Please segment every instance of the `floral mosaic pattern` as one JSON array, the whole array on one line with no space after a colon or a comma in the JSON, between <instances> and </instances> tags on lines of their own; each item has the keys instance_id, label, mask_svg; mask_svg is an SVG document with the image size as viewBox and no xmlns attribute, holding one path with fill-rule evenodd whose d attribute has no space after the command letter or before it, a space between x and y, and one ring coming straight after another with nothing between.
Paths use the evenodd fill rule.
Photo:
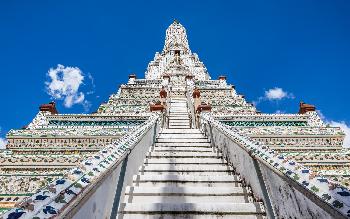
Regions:
<instances>
[{"instance_id":1,"label":"floral mosaic pattern","mask_svg":"<svg viewBox=\"0 0 350 219\"><path fill-rule=\"evenodd\" d=\"M143 137L144 133L148 130L157 122L161 122L159 119L159 114L154 113L142 126L135 128L130 132L106 147L98 153L86 159L77 167L72 169L63 177L56 180L45 188L18 204L19 208L12 209L4 214L3 217L7 219L18 218L47 218L56 215L78 195L86 189L91 183L95 183L99 176L103 175L108 170L126 154L132 146L138 142Z\"/></svg>"},{"instance_id":2,"label":"floral mosaic pattern","mask_svg":"<svg viewBox=\"0 0 350 219\"><path fill-rule=\"evenodd\" d=\"M209 123L222 131L236 142L251 152L252 156L256 156L270 164L270 167L280 172L299 183L299 184L313 193L332 206L344 215L350 216L350 191L346 188L322 176L318 175L314 172L293 160L278 153L261 143L255 142L247 136L238 134L238 132L216 120L214 118L210 113L205 113L201 115L202 125L205 123Z\"/></svg>"}]
</instances>

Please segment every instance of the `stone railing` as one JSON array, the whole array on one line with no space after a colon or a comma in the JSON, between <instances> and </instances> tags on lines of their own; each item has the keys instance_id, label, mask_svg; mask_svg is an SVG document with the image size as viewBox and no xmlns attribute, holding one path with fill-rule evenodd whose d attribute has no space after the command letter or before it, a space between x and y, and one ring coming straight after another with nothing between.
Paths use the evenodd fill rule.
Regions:
<instances>
[{"instance_id":1,"label":"stone railing","mask_svg":"<svg viewBox=\"0 0 350 219\"><path fill-rule=\"evenodd\" d=\"M193 90L193 89L190 85L189 87L188 85L186 94L187 102L187 106L190 117L190 127L193 128L197 128L196 125L196 115L194 107L194 101L192 96Z\"/></svg>"},{"instance_id":2,"label":"stone railing","mask_svg":"<svg viewBox=\"0 0 350 219\"><path fill-rule=\"evenodd\" d=\"M58 121L128 121L143 120L147 120L149 115L132 115L126 116L114 115L110 115L90 114L59 114L57 115L48 115L46 116L49 121L55 120Z\"/></svg>"},{"instance_id":3,"label":"stone railing","mask_svg":"<svg viewBox=\"0 0 350 219\"><path fill-rule=\"evenodd\" d=\"M261 114L249 115L241 114L238 114L234 115L226 115L216 116L215 114L215 119L223 121L300 121L307 122L310 116L309 115L301 114Z\"/></svg>"},{"instance_id":4,"label":"stone railing","mask_svg":"<svg viewBox=\"0 0 350 219\"><path fill-rule=\"evenodd\" d=\"M137 79L133 82L137 85L161 85L163 80L157 79L152 80L146 79Z\"/></svg>"},{"instance_id":5,"label":"stone railing","mask_svg":"<svg viewBox=\"0 0 350 219\"><path fill-rule=\"evenodd\" d=\"M219 149L235 169L242 177L245 183L251 186L256 196L262 200L265 204L269 218L345 218L350 216L350 192L345 188L321 176L318 176L308 169L294 161L287 158L270 149L266 145L252 141L249 137L238 134L238 132L214 119L210 113L203 113L201 116L201 129L210 139L212 144Z\"/></svg>"},{"instance_id":6,"label":"stone railing","mask_svg":"<svg viewBox=\"0 0 350 219\"><path fill-rule=\"evenodd\" d=\"M134 129L106 147L99 152L80 163L78 166L72 169L62 178L55 181L47 187L42 189L31 197L24 200L16 205L18 207L10 210L2 216L4 219L17 218L51 218L55 217L64 218L107 218L116 213L119 203L121 195L126 187L132 180L132 176L138 172L138 168L142 163L150 146L154 143L157 134L161 123L161 117L159 113L154 113L143 125L135 127Z\"/></svg>"}]
</instances>

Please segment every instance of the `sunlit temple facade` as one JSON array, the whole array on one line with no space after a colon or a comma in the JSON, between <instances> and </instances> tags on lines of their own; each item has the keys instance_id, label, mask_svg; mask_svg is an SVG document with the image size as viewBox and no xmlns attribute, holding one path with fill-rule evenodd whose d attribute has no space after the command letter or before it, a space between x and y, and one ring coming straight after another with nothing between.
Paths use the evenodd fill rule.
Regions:
<instances>
[{"instance_id":1,"label":"sunlit temple facade","mask_svg":"<svg viewBox=\"0 0 350 219\"><path fill-rule=\"evenodd\" d=\"M299 112L294 114L266 114L260 112L240 94L236 93L235 86L226 83L226 76L221 76L217 79L211 79L209 72L196 54L190 50L185 28L175 20L167 29L163 50L155 54L154 58L148 65L144 79L137 79L136 74L130 74L127 83L120 86L119 90L112 94L107 102L100 105L97 111L91 114L62 114L57 111L54 102L41 105L35 118L24 128L10 130L6 136L8 143L0 155L0 213L5 218L45 218L62 216L81 218L83 205L79 207L80 193L92 200L94 196L83 191L90 186L104 185L104 177L108 171L114 171L134 146L147 136L146 131L158 123L159 130L151 147L145 158L144 168L133 172L140 180L152 173L149 178L150 182L158 177L170 177L173 181L175 176L183 180L181 186L172 181L171 186L162 184L161 179L153 184L148 182L137 183L126 180L122 187L121 192L116 189L108 211L108 217L123 215L127 218L160 218L173 218L173 214L186 218L185 212L180 214L172 204L199 203L190 219L206 215L205 218L227 218L262 218L281 218L286 215L297 216L293 209L279 208L275 204L286 200L275 200L269 181L267 168L307 197L314 195L322 212L322 203L330 207L329 212L334 211L345 217L350 215L350 202L347 197L350 177L350 152L343 145L345 135L340 128L327 126L321 119L312 105L300 103ZM128 186L132 186L134 193L140 189L145 193L161 188L174 192L176 189L189 187L203 186L208 193L200 196L212 196L224 191L218 187L232 188L222 182L217 182L219 186L196 181L206 177L212 183L234 174L240 179L234 184L244 190L244 198L238 202L247 209L255 209L239 214L228 194L226 199L218 199L221 204L227 201L227 205L214 204L215 213L206 211L208 199L198 200L189 195L188 199L183 200L166 197L159 200L160 195L149 200L140 195L126 203L126 197L130 197ZM252 179L239 168L248 159L243 156L251 157L258 180ZM149 201L164 204L161 209L168 209L166 213L144 205L143 213L137 210L138 203L149 203ZM210 153L215 153L222 161L219 165L226 165L227 176L209 164L215 161ZM170 159L178 166L185 165L179 172L162 169L163 164L171 165L165 159ZM235 155L231 146L232 141L247 153ZM203 165L202 170L194 170L184 164ZM191 181L187 177L199 173L198 178ZM318 213L312 214L321 218L327 213ZM182 211L186 212L187 207L181 206ZM151 169L157 163L159 169ZM143 217L149 211L151 216ZM204 159L202 164L198 159ZM228 214L224 213L232 208Z\"/></svg>"}]
</instances>

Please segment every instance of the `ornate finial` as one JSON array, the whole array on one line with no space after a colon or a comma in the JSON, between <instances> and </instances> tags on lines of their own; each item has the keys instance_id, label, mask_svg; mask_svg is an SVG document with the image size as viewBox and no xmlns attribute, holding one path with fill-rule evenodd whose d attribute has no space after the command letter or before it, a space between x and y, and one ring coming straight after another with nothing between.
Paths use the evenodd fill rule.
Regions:
<instances>
[{"instance_id":1,"label":"ornate finial","mask_svg":"<svg viewBox=\"0 0 350 219\"><path fill-rule=\"evenodd\" d=\"M189 48L186 31L184 27L177 21L179 20L174 19L174 22L168 27L166 31L165 44L162 53L167 53L171 51L182 51L181 55L182 54L190 54L191 52Z\"/></svg>"},{"instance_id":2,"label":"ornate finial","mask_svg":"<svg viewBox=\"0 0 350 219\"><path fill-rule=\"evenodd\" d=\"M42 111L47 111L52 113L50 114L58 114L58 112L56 108L55 102L53 101L49 102L48 104L44 104L40 105L39 110Z\"/></svg>"},{"instance_id":3,"label":"ornate finial","mask_svg":"<svg viewBox=\"0 0 350 219\"><path fill-rule=\"evenodd\" d=\"M317 108L313 105L304 103L302 100L300 103L299 110L299 114L305 114L306 112L315 111L316 109Z\"/></svg>"}]
</instances>

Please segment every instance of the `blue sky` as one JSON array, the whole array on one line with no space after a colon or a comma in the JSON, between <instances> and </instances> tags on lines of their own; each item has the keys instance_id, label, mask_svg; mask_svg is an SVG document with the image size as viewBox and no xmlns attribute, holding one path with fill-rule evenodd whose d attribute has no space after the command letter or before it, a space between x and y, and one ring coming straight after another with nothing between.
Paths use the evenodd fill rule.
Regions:
<instances>
[{"instance_id":1,"label":"blue sky","mask_svg":"<svg viewBox=\"0 0 350 219\"><path fill-rule=\"evenodd\" d=\"M134 72L142 79L148 63L153 58L156 51L161 51L164 42L165 30L176 17L187 29L191 50L197 53L208 69L213 79L222 74L228 75L228 81L236 86L238 92L245 95L249 102L258 102L257 109L268 113L277 111L291 113L297 112L300 100L316 105L328 120L350 124L350 94L348 87L350 68L350 2L345 0L323 1L191 1L86 1L32 1L0 1L0 71L1 79L0 94L1 98L0 117L1 137L10 129L21 127L28 124L37 112L40 104L49 102L52 97L47 92L45 82L50 80L47 74L50 68L56 69L59 64L77 69L84 77L76 92L84 94L84 101L76 101L68 107L63 100L57 100L59 113L79 113L95 111L100 103L107 100L109 95L117 90L119 84L126 82L129 73ZM266 92L275 88L281 88L285 97L271 100L265 97Z\"/></svg>"}]
</instances>

